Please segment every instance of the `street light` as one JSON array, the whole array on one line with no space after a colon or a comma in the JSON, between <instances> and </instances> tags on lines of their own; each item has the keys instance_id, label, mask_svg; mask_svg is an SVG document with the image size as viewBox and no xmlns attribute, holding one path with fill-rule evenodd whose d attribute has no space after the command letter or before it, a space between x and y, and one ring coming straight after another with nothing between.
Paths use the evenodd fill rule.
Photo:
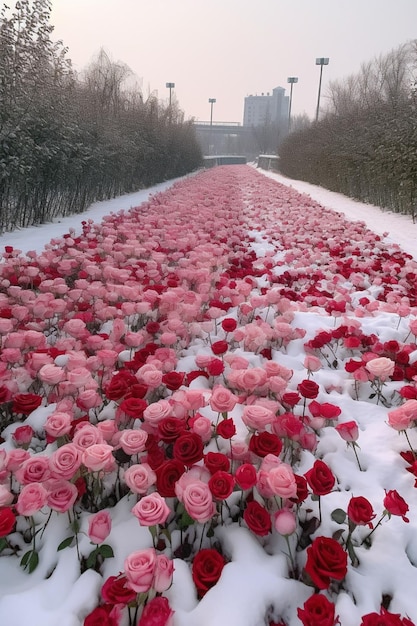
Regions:
<instances>
[{"instance_id":1,"label":"street light","mask_svg":"<svg viewBox=\"0 0 417 626\"><path fill-rule=\"evenodd\" d=\"M169 105L171 109L172 99L172 89L176 88L175 87L175 83L171 82L167 82L165 87L169 89Z\"/></svg>"},{"instance_id":2,"label":"street light","mask_svg":"<svg viewBox=\"0 0 417 626\"><path fill-rule=\"evenodd\" d=\"M293 85L298 82L298 77L287 77L287 82L291 85L290 90L289 108L288 121L288 128L290 131L291 121L291 111L292 103Z\"/></svg>"},{"instance_id":3,"label":"street light","mask_svg":"<svg viewBox=\"0 0 417 626\"><path fill-rule=\"evenodd\" d=\"M210 126L212 126L213 112L213 106L215 102L216 104L216 99L214 98L209 98L208 102L210 103L211 107L210 122Z\"/></svg>"},{"instance_id":4,"label":"street light","mask_svg":"<svg viewBox=\"0 0 417 626\"><path fill-rule=\"evenodd\" d=\"M320 65L320 75L319 84L318 97L316 113L316 122L318 121L320 102L321 87L322 79L323 66L329 64L329 58L325 58L323 57L321 58L316 58L316 65Z\"/></svg>"},{"instance_id":5,"label":"street light","mask_svg":"<svg viewBox=\"0 0 417 626\"><path fill-rule=\"evenodd\" d=\"M215 102L216 104L216 99L214 98L209 98L208 102L209 102L211 106L210 119L210 123L209 142L209 155L211 151L212 132L213 114L213 106Z\"/></svg>"}]
</instances>

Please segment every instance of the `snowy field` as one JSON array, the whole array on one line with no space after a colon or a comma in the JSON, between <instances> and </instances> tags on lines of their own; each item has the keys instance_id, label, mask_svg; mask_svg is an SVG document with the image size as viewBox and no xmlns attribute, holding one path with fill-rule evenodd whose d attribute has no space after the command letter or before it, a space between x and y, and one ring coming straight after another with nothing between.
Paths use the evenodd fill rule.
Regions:
<instances>
[{"instance_id":1,"label":"snowy field","mask_svg":"<svg viewBox=\"0 0 417 626\"><path fill-rule=\"evenodd\" d=\"M31 393L42 395L42 404L4 429L0 462L0 508L14 508L26 481L6 464L11 451L21 448L13 434L18 426L31 426L30 455L50 458L60 446L58 435L45 442L45 428L51 415L60 412L79 419L82 407L93 425L120 419L119 399L103 402L105 386L97 383L100 374L109 382L147 342L157 343L170 364L154 357L130 370L140 385L148 386L147 407L168 401L177 420L185 420L183 405L194 418L196 409L206 430L202 438L205 453L220 453L231 461L230 476L243 462L256 468L258 482L245 490L236 482L225 503L216 501L212 537L207 537L207 522L194 518L185 530L193 547L190 558L173 554L185 537L177 528L178 514L170 497L165 498L171 513L163 523L171 530L172 550L165 539L161 552L174 562L173 584L163 591L172 612L152 620L120 603L90 618L101 602L101 589L105 580L124 571L130 554L152 547L151 532L131 511L143 496L130 491L105 509L112 517L106 541L113 553L99 566L80 571L80 554L86 559L96 545L88 536L91 512L79 507L77 542L57 552L57 546L69 535L68 515L41 507L32 514L21 506L16 525L0 557L0 623L9 626L90 626L94 624L156 626L334 626L338 615L341 626L371 626L378 622L362 617L386 611L401 616L395 624L417 625L417 500L415 484L417 369L416 323L417 227L412 220L299 181L245 166L231 166L198 174L91 206L85 214L0 236L0 247L9 247L3 261L1 306L32 310L33 296L22 298L20 290L32 292L33 285L19 283L19 276L40 260L41 278L49 261L57 271L38 297L36 319L4 325L2 383L13 395ZM64 300L91 302L86 295L93 287L98 294L93 307L101 323L85 333L56 323L49 333L48 346L57 337L59 353L42 362L71 379L74 369L84 369L90 383L65 392L52 391L27 353L23 360L9 351L20 345L16 336L29 330L47 333L43 319L49 315L48 284L63 324L71 322L75 309L59 305ZM271 484L279 464L270 457L279 458L291 477L308 475L318 459L325 464L330 487L317 494L309 481L307 497L296 502ZM220 548L225 564L217 581L203 594L197 594L191 563L199 549ZM311 564L316 538L329 538L340 546L338 567L321 586L317 563ZM254 498L271 517L272 528L258 533L241 513ZM270 456L248 450L248 441L262 433L278 434L283 450ZM30 574L19 565L31 527L37 529L38 566ZM370 504L372 515L350 524L345 514L352 498L361 497ZM162 376L172 370L192 377L176 390L163 385ZM236 431L232 438L214 436L219 419L233 419ZM303 433L292 439L277 418L290 413ZM354 421L358 427L357 440L348 444L336 427ZM214 389L220 387L237 400L222 410L213 400ZM127 428L154 436L160 431L151 419ZM152 331L130 324L134 311L159 326ZM277 520L285 510L296 526L285 533ZM312 596L325 596L321 609L301 609ZM405 404L411 409L403 426L398 427L396 411ZM200 457L198 480L206 486L211 476ZM142 290L147 278L148 290L133 295L132 265ZM94 262L106 270L105 292L97 287L103 276L93 268ZM176 294L169 299L151 288L157 283ZM66 268L77 275L60 293ZM123 477L131 460L122 459L116 472ZM116 451L121 433L105 440ZM247 417L255 405L264 422ZM233 331L221 326L224 319L237 322ZM206 373L213 359L224 369ZM229 266L231 242L239 252ZM6 273L15 264L16 284ZM128 214L135 206L139 228ZM113 466L104 470L109 481L116 471ZM321 344L313 342L319 333L328 334ZM134 458L149 461L143 448ZM304 390L306 380L314 384L313 392ZM96 403L90 407L86 399L95 393ZM117 239L117 228L124 232L124 240ZM381 370L366 365L374 359ZM207 315L198 317L201 302ZM148 306L139 306L146 292ZM234 167L238 178L228 181ZM106 336L94 342L91 334ZM146 493L156 492L154 482ZM76 399L83 392L84 404Z\"/></svg>"}]
</instances>

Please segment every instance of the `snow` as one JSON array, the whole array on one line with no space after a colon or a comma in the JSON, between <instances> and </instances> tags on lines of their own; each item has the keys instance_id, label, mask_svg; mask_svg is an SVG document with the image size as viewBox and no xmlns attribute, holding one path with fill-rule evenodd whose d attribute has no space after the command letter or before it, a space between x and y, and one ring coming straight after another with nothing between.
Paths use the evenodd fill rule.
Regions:
<instances>
[{"instance_id":1,"label":"snow","mask_svg":"<svg viewBox=\"0 0 417 626\"><path fill-rule=\"evenodd\" d=\"M394 596L389 610L417 621L417 501L413 476L405 471L399 452L407 448L404 436L384 425L388 411L384 407L372 405L365 399L353 400L344 372L322 369L314 374L314 380L326 389L334 384L335 390L316 400L323 402L333 399L342 410L340 422L354 419L360 424L359 457L364 471L359 471L353 452L333 429L320 442L318 454L342 479L338 490L322 498L323 527L319 531L328 536L341 527L329 517L332 510L346 507L351 495L361 495L373 502L377 522L383 511L384 490L396 489L409 505L409 524L396 516L384 521L375 532L372 548L357 547L360 567L349 569L345 585L351 592L340 592L336 601L336 612L340 617L342 626L359 626L362 614L379 610L382 594ZM175 626L264 626L266 609L273 607L270 619L283 617L289 626L299 626L294 598L300 607L311 593L311 589L298 581L286 578L285 538L276 536L266 552L262 540L251 535L246 529L232 525L220 528L219 535L230 562L225 566L220 581L198 603L188 564L176 559L174 582L166 594L175 612ZM95 607L103 579L95 572L88 570L79 578L77 554L74 547L56 553L56 546L68 533L61 519L53 517L48 528L48 545L43 545L43 558L37 570L28 576L12 557L0 557L0 624L11 626L81 626L85 615ZM271 172L263 172L267 176L309 196L326 207L342 213L350 220L361 220L373 231L400 245L402 249L417 258L417 225L408 217L355 201L333 192ZM174 180L149 189L92 205L85 214L66 217L54 223L3 234L0 238L0 247L9 245L26 252L30 250L41 252L47 242L72 229L79 233L83 219L98 221L110 213L137 206L155 194L167 189ZM151 545L148 530L140 527L130 513L132 502L125 498L119 502L114 512L112 532L106 542L114 548L115 558L106 560L103 570L104 578L122 571L124 558L131 552ZM406 321L393 314L383 313L366 319L366 332L379 334L382 338L404 340L407 333ZM298 312L293 325L307 330L304 341L314 336L317 330L334 325L334 319L307 312ZM293 387L306 376L298 350L301 343L294 346L280 362L294 371ZM44 422L50 408L36 409L30 419ZM313 456L305 453L298 471L302 473L311 467ZM85 534L80 543L81 552L88 553L90 542ZM356 533L365 537L369 529L357 527ZM409 433L413 444L417 449L417 434Z\"/></svg>"}]
</instances>

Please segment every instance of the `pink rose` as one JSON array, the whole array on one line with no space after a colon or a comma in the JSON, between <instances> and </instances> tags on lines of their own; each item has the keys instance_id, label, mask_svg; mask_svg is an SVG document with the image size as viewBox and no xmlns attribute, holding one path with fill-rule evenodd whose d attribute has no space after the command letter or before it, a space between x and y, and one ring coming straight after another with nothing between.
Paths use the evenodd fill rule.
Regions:
<instances>
[{"instance_id":1,"label":"pink rose","mask_svg":"<svg viewBox=\"0 0 417 626\"><path fill-rule=\"evenodd\" d=\"M303 364L306 369L310 372L315 372L321 369L322 368L322 364L319 358L313 355L307 355L304 360Z\"/></svg>"},{"instance_id":2,"label":"pink rose","mask_svg":"<svg viewBox=\"0 0 417 626\"><path fill-rule=\"evenodd\" d=\"M145 450L146 442L148 437L148 433L146 431L138 429L126 429L122 431L119 441L119 443L125 453L129 455L137 454Z\"/></svg>"},{"instance_id":3,"label":"pink rose","mask_svg":"<svg viewBox=\"0 0 417 626\"><path fill-rule=\"evenodd\" d=\"M67 434L71 431L72 425L72 417L70 414L63 412L55 412L48 416L44 426L45 432L50 436L56 438L63 436Z\"/></svg>"},{"instance_id":4,"label":"pink rose","mask_svg":"<svg viewBox=\"0 0 417 626\"><path fill-rule=\"evenodd\" d=\"M296 496L297 490L297 486L294 474L292 468L285 463L282 463L276 467L273 467L269 472L267 478L267 483L274 494L284 498L291 498Z\"/></svg>"},{"instance_id":5,"label":"pink rose","mask_svg":"<svg viewBox=\"0 0 417 626\"><path fill-rule=\"evenodd\" d=\"M393 374L395 366L395 362L390 359L386 357L379 357L366 362L365 369L369 371L373 376L378 378L382 381L384 381Z\"/></svg>"},{"instance_id":6,"label":"pink rose","mask_svg":"<svg viewBox=\"0 0 417 626\"><path fill-rule=\"evenodd\" d=\"M194 419L190 420L191 427L191 431L199 435L204 443L207 443L211 438L213 433L212 428L212 423L210 419L201 415L197 415Z\"/></svg>"},{"instance_id":7,"label":"pink rose","mask_svg":"<svg viewBox=\"0 0 417 626\"><path fill-rule=\"evenodd\" d=\"M113 454L113 447L104 443L93 444L82 452L82 462L89 471L97 472L98 471L104 471L108 472L113 470L115 467L115 460Z\"/></svg>"},{"instance_id":8,"label":"pink rose","mask_svg":"<svg viewBox=\"0 0 417 626\"><path fill-rule=\"evenodd\" d=\"M77 401L77 406L82 409L87 411L88 409L99 407L102 403L102 399L100 395L93 389L85 389L78 394Z\"/></svg>"},{"instance_id":9,"label":"pink rose","mask_svg":"<svg viewBox=\"0 0 417 626\"><path fill-rule=\"evenodd\" d=\"M171 512L164 498L158 493L158 492L154 492L141 498L133 508L132 512L142 526L154 526L160 524L164 524Z\"/></svg>"},{"instance_id":10,"label":"pink rose","mask_svg":"<svg viewBox=\"0 0 417 626\"><path fill-rule=\"evenodd\" d=\"M142 366L138 371L137 374L139 381L144 383L148 387L152 389L158 388L162 384L162 380L163 372L156 368L157 367L149 365Z\"/></svg>"},{"instance_id":11,"label":"pink rose","mask_svg":"<svg viewBox=\"0 0 417 626\"><path fill-rule=\"evenodd\" d=\"M237 402L237 397L231 392L227 388L220 386L213 388L209 403L212 410L221 413L226 413L233 410Z\"/></svg>"},{"instance_id":12,"label":"pink rose","mask_svg":"<svg viewBox=\"0 0 417 626\"><path fill-rule=\"evenodd\" d=\"M153 548L132 552L124 561L124 568L127 580L127 585L137 593L141 593L148 592L151 588L153 584L156 566L156 552Z\"/></svg>"},{"instance_id":13,"label":"pink rose","mask_svg":"<svg viewBox=\"0 0 417 626\"><path fill-rule=\"evenodd\" d=\"M60 447L52 453L49 459L49 465L52 477L70 480L75 474L81 466L81 451L71 442Z\"/></svg>"},{"instance_id":14,"label":"pink rose","mask_svg":"<svg viewBox=\"0 0 417 626\"><path fill-rule=\"evenodd\" d=\"M30 458L30 453L26 449L22 448L11 450L7 453L7 457L5 460L5 466L8 472L14 472L21 467L24 461ZM4 469L2 466L2 462L0 462L0 480L2 480L8 476L3 476ZM6 455L5 451L2 452Z\"/></svg>"},{"instance_id":15,"label":"pink rose","mask_svg":"<svg viewBox=\"0 0 417 626\"><path fill-rule=\"evenodd\" d=\"M275 529L279 534L284 535L290 535L295 532L297 525L295 513L287 509L280 509L273 515Z\"/></svg>"},{"instance_id":16,"label":"pink rose","mask_svg":"<svg viewBox=\"0 0 417 626\"><path fill-rule=\"evenodd\" d=\"M67 321L64 325L64 332L76 338L80 338L88 336L88 332L86 328L86 324L80 319L72 319Z\"/></svg>"},{"instance_id":17,"label":"pink rose","mask_svg":"<svg viewBox=\"0 0 417 626\"><path fill-rule=\"evenodd\" d=\"M191 484L186 485L182 493L182 501L187 512L196 522L204 523L210 520L217 511L212 499L212 495L207 483L205 483L199 480L195 480Z\"/></svg>"},{"instance_id":18,"label":"pink rose","mask_svg":"<svg viewBox=\"0 0 417 626\"><path fill-rule=\"evenodd\" d=\"M162 593L168 589L171 585L172 581L174 568L174 564L172 560L167 557L163 554L158 554L157 557L156 564L153 587L157 593Z\"/></svg>"},{"instance_id":19,"label":"pink rose","mask_svg":"<svg viewBox=\"0 0 417 626\"><path fill-rule=\"evenodd\" d=\"M47 456L33 456L24 461L22 465L15 473L16 479L23 485L31 483L39 483L48 480L50 477L49 461Z\"/></svg>"},{"instance_id":20,"label":"pink rose","mask_svg":"<svg viewBox=\"0 0 417 626\"><path fill-rule=\"evenodd\" d=\"M253 430L264 431L266 426L272 422L275 418L274 413L270 410L264 407L257 405L249 405L244 408L242 416L242 420L248 428Z\"/></svg>"},{"instance_id":21,"label":"pink rose","mask_svg":"<svg viewBox=\"0 0 417 626\"><path fill-rule=\"evenodd\" d=\"M358 440L359 434L358 426L356 422L352 420L353 421L346 422L339 424L335 427L336 431L338 432L342 439L348 442L354 442Z\"/></svg>"},{"instance_id":22,"label":"pink rose","mask_svg":"<svg viewBox=\"0 0 417 626\"><path fill-rule=\"evenodd\" d=\"M107 419L101 421L97 423L97 428L103 437L104 441L109 442L111 441L116 432L118 432L117 425L113 419Z\"/></svg>"},{"instance_id":23,"label":"pink rose","mask_svg":"<svg viewBox=\"0 0 417 626\"><path fill-rule=\"evenodd\" d=\"M45 487L42 483L31 483L23 486L18 498L16 505L16 509L19 514L28 517L32 516L47 504L47 497L48 493Z\"/></svg>"},{"instance_id":24,"label":"pink rose","mask_svg":"<svg viewBox=\"0 0 417 626\"><path fill-rule=\"evenodd\" d=\"M78 426L77 424L73 438L73 444L81 449L86 449L95 444L104 443L104 439L101 433L98 428L91 424L87 422L83 422Z\"/></svg>"},{"instance_id":25,"label":"pink rose","mask_svg":"<svg viewBox=\"0 0 417 626\"><path fill-rule=\"evenodd\" d=\"M34 435L34 429L29 425L24 425L16 428L12 435L13 439L18 446L28 447Z\"/></svg>"},{"instance_id":26,"label":"pink rose","mask_svg":"<svg viewBox=\"0 0 417 626\"><path fill-rule=\"evenodd\" d=\"M172 412L172 408L170 402L167 400L162 399L147 406L143 413L143 417L146 422L153 426L155 426L166 417L170 416Z\"/></svg>"},{"instance_id":27,"label":"pink rose","mask_svg":"<svg viewBox=\"0 0 417 626\"><path fill-rule=\"evenodd\" d=\"M144 495L146 493L151 485L155 484L157 479L156 474L152 469L149 464L145 463L132 465L125 471L124 478L126 484L133 493Z\"/></svg>"},{"instance_id":28,"label":"pink rose","mask_svg":"<svg viewBox=\"0 0 417 626\"><path fill-rule=\"evenodd\" d=\"M75 485L64 479L53 479L44 484L47 490L47 505L52 509L60 513L63 513L69 510L75 502L78 496L78 491Z\"/></svg>"},{"instance_id":29,"label":"pink rose","mask_svg":"<svg viewBox=\"0 0 417 626\"><path fill-rule=\"evenodd\" d=\"M65 373L63 369L53 364L46 364L41 367L38 373L38 376L42 382L52 386L56 385L60 382L65 379Z\"/></svg>"},{"instance_id":30,"label":"pink rose","mask_svg":"<svg viewBox=\"0 0 417 626\"><path fill-rule=\"evenodd\" d=\"M394 429L399 431L403 431L409 428L412 424L414 420L411 414L404 409L404 405L399 407L388 412L388 424Z\"/></svg>"},{"instance_id":31,"label":"pink rose","mask_svg":"<svg viewBox=\"0 0 417 626\"><path fill-rule=\"evenodd\" d=\"M14 500L14 496L5 486L0 484L0 508L9 506L13 501Z\"/></svg>"},{"instance_id":32,"label":"pink rose","mask_svg":"<svg viewBox=\"0 0 417 626\"><path fill-rule=\"evenodd\" d=\"M73 385L77 388L84 387L91 382L92 378L90 371L84 367L77 367L68 372L67 377L68 382Z\"/></svg>"},{"instance_id":33,"label":"pink rose","mask_svg":"<svg viewBox=\"0 0 417 626\"><path fill-rule=\"evenodd\" d=\"M111 517L108 511L103 510L89 517L88 526L88 530L87 532L91 542L96 544L100 544L104 542L110 533L111 529L112 523Z\"/></svg>"}]
</instances>

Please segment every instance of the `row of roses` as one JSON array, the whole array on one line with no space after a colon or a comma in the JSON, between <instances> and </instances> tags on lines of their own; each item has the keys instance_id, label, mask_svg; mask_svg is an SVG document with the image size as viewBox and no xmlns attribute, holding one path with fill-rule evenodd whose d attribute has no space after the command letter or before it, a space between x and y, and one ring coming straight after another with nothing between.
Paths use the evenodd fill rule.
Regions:
<instances>
[{"instance_id":1,"label":"row of roses","mask_svg":"<svg viewBox=\"0 0 417 626\"><path fill-rule=\"evenodd\" d=\"M319 366L310 359L306 365L308 376L295 391L291 386L292 373L272 358L272 349L284 351L305 334L293 325L294 312L305 307L288 290L288 276L274 273L272 254L260 260L246 248L241 219L231 208L231 195L224 181L222 188L226 201L204 231L201 222L189 236L163 218L166 203L177 199L160 197L143 209L110 217L101 227L85 223L83 237L68 236L52 244L45 254L26 262L16 251L7 250L2 268L4 295L2 314L3 409L5 424L48 403L54 406L39 432L9 428L17 449L2 451L3 510L11 521L12 507L22 516L31 517L45 505L63 514L75 505L88 510L100 509L123 496L127 488L138 496L135 512L141 524L151 526L188 519L161 500L176 497L192 521L203 524L225 513L222 504L236 491L248 491L235 507L234 520L242 518L253 533L262 536L270 532L272 512L276 530L287 536L295 531L302 482L292 468L303 449L315 450L321 427L338 419L338 406L314 402L320 388L309 376ZM376 238L375 254L387 259L385 271L376 261L360 267L366 276L392 274L392 261ZM196 355L194 371L174 372L181 352L197 341L202 351ZM392 492L385 506L388 513L405 515L407 505ZM239 346L262 357L262 367L252 367L247 359L234 353ZM320 576L313 570L321 552L313 549L306 569L316 587ZM215 203L194 189L193 197L211 214ZM317 498L329 492L317 478L310 485L311 491ZM394 270L416 277L411 259ZM106 479L120 467L124 471L116 487ZM253 290L266 273L272 287ZM318 460L322 482L335 484ZM239 421L225 414L244 404ZM356 525L370 524L371 517L348 518ZM345 573L346 550L337 562L338 570ZM240 418L248 436L235 437ZM221 224L231 223L238 228L232 237ZM336 310L327 294L319 305ZM365 278L359 281L355 269L355 290L363 289ZM409 278L396 291L408 295ZM271 509L270 499L282 498L281 506ZM379 309L389 310L382 299L375 299ZM288 193L283 200L290 210L293 199ZM359 242L359 228L355 225L350 231ZM208 234L208 242L201 246L202 232ZM320 303L303 298L310 308ZM193 189L188 182L183 192L189 194ZM411 313L412 300L402 317ZM231 191L237 192L239 186L234 180ZM366 365L380 356L374 352ZM335 249L330 247L330 258L336 258ZM49 453L31 456L34 450ZM341 580L336 567L334 580ZM141 254L152 254L149 262ZM200 216L207 223L207 211ZM309 234L301 247L305 250Z\"/></svg>"}]
</instances>

